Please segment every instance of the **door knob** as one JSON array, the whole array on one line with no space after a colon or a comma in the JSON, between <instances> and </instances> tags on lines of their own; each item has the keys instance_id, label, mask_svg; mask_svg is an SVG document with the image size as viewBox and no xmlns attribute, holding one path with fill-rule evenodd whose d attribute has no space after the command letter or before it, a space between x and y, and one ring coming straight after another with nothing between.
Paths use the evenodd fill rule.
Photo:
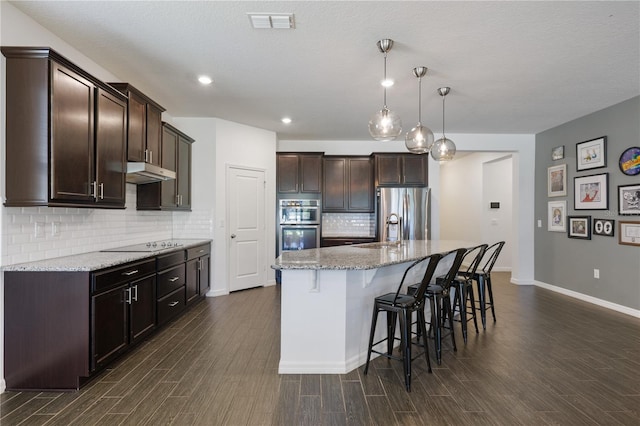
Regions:
<instances>
[{"instance_id":1,"label":"door knob","mask_svg":"<svg viewBox=\"0 0 640 426\"><path fill-rule=\"evenodd\" d=\"M233 239L236 238L236 234L232 234L229 236Z\"/></svg>"}]
</instances>

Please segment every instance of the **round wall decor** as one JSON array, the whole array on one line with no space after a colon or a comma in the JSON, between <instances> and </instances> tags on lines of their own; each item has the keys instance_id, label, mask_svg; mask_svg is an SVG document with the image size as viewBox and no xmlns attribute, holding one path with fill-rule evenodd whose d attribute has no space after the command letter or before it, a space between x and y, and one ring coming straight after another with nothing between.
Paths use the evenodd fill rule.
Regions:
<instances>
[{"instance_id":1,"label":"round wall decor","mask_svg":"<svg viewBox=\"0 0 640 426\"><path fill-rule=\"evenodd\" d=\"M620 169L625 175L634 176L640 174L640 147L630 147L623 152L620 157L619 161L619 165Z\"/></svg>"}]
</instances>

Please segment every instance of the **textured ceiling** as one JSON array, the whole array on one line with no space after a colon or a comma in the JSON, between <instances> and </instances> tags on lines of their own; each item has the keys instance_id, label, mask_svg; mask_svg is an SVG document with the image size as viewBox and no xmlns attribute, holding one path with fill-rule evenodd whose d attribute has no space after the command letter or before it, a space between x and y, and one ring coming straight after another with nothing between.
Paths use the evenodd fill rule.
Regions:
<instances>
[{"instance_id":1,"label":"textured ceiling","mask_svg":"<svg viewBox=\"0 0 640 426\"><path fill-rule=\"evenodd\" d=\"M278 139L367 140L367 120L382 104L383 57L375 45L380 38L392 38L396 43L388 57L388 75L397 82L388 92L388 107L402 115L405 131L417 124L417 81L411 69L422 64L430 69L423 81L423 124L432 128L437 138L442 126L442 102L435 89L449 85L452 89L446 101L447 133L536 133L640 94L640 2L628 2L400 2L294 1L290 2L58 1L11 1L18 8L122 80L130 82L163 105L171 116L217 117L278 132ZM251 28L247 12L295 13L295 30L259 30ZM201 74L211 74L215 83L207 88L199 85L195 78ZM278 121L287 114L294 122L287 126Z\"/></svg>"}]
</instances>

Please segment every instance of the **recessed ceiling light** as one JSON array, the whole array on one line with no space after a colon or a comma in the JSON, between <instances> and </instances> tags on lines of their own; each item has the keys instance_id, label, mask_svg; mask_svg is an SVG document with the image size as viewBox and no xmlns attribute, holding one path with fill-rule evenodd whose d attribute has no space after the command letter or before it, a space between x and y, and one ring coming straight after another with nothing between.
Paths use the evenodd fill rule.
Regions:
<instances>
[{"instance_id":1,"label":"recessed ceiling light","mask_svg":"<svg viewBox=\"0 0 640 426\"><path fill-rule=\"evenodd\" d=\"M282 123L286 124L290 124L292 121L292 119L288 117L285 117L281 119Z\"/></svg>"},{"instance_id":2,"label":"recessed ceiling light","mask_svg":"<svg viewBox=\"0 0 640 426\"><path fill-rule=\"evenodd\" d=\"M213 81L211 78L205 75L203 75L198 77L198 81L202 84L204 85L208 85L212 83Z\"/></svg>"},{"instance_id":3,"label":"recessed ceiling light","mask_svg":"<svg viewBox=\"0 0 640 426\"><path fill-rule=\"evenodd\" d=\"M386 80L381 81L381 85L384 87L390 87L394 85L394 80L390 79L386 79Z\"/></svg>"}]
</instances>

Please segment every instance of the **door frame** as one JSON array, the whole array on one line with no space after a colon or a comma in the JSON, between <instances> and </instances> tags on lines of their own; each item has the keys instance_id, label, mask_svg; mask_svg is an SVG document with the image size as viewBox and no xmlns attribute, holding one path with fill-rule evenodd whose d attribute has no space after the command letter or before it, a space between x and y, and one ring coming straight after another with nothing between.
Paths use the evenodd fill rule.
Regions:
<instances>
[{"instance_id":1,"label":"door frame","mask_svg":"<svg viewBox=\"0 0 640 426\"><path fill-rule=\"evenodd\" d=\"M231 292L230 272L231 270L231 258L230 254L231 250L230 207L230 173L232 169L260 172L263 174L263 216L264 224L261 238L265 246L263 262L266 269L268 264L267 214L267 195L266 197L267 169L235 164L225 163L225 230L224 234L225 240L225 276L227 295ZM263 271L265 284L264 282L263 286L268 285L267 276L267 270Z\"/></svg>"}]
</instances>

